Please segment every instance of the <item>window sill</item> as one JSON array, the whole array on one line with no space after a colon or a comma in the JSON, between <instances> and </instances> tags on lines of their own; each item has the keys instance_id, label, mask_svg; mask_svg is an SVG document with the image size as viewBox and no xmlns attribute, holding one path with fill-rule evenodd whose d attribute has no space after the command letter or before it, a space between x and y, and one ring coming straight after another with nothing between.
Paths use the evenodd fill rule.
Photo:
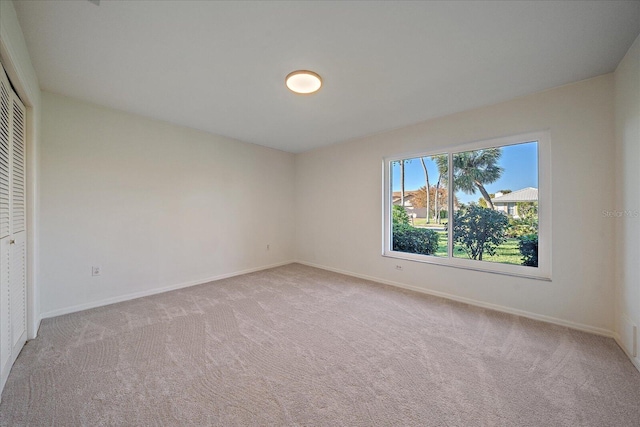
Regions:
<instances>
[{"instance_id":1,"label":"window sill","mask_svg":"<svg viewBox=\"0 0 640 427\"><path fill-rule=\"evenodd\" d=\"M538 274L529 274L517 271L507 271L510 270L515 270L531 268L522 266L471 260L467 259L418 255L400 252L389 251L382 254L383 257L428 264L473 271L502 275L521 278L552 282L550 275L542 273ZM480 264L489 264L488 266L478 265Z\"/></svg>"}]
</instances>

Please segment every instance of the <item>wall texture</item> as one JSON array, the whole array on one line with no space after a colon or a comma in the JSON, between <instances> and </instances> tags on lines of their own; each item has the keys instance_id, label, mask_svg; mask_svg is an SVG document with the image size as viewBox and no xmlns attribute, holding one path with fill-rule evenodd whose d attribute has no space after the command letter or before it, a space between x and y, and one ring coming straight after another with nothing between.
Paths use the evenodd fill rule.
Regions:
<instances>
[{"instance_id":1,"label":"wall texture","mask_svg":"<svg viewBox=\"0 0 640 427\"><path fill-rule=\"evenodd\" d=\"M432 120L401 129L301 154L296 157L296 238L298 259L302 262L372 278L487 306L605 334L612 334L614 319L614 222L602 215L603 207L614 206L614 181L613 74L595 78L506 102ZM452 146L473 141L546 129L550 130L552 157L552 283L382 257L382 157ZM396 263L404 266L401 271L395 269Z\"/></svg>"},{"instance_id":2,"label":"wall texture","mask_svg":"<svg viewBox=\"0 0 640 427\"><path fill-rule=\"evenodd\" d=\"M639 338L637 328L640 323L640 267L638 262L640 258L640 88L640 37L639 37L619 65L615 73L615 102L616 168L618 181L616 187L616 202L612 209L618 213L610 219L615 222L617 234L616 268L618 288L617 296L616 325L621 344L640 370L640 359L637 354L637 343Z\"/></svg>"},{"instance_id":3,"label":"wall texture","mask_svg":"<svg viewBox=\"0 0 640 427\"><path fill-rule=\"evenodd\" d=\"M294 204L294 155L120 112L43 92L40 207L40 231L42 313L45 317L245 271L293 260ZM101 266L102 276L92 277L91 266Z\"/></svg>"}]
</instances>

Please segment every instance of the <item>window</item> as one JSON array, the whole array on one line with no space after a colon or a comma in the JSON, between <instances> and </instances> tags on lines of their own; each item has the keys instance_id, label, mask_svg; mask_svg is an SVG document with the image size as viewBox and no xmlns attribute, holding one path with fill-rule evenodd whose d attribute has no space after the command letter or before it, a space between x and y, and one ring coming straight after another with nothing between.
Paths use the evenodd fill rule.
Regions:
<instances>
[{"instance_id":1,"label":"window","mask_svg":"<svg viewBox=\"0 0 640 427\"><path fill-rule=\"evenodd\" d=\"M453 148L428 151L411 155L389 157L384 160L384 240L383 255L398 258L470 269L550 280L551 274L550 232L551 228L550 150L548 133L540 132L471 143Z\"/></svg>"}]
</instances>

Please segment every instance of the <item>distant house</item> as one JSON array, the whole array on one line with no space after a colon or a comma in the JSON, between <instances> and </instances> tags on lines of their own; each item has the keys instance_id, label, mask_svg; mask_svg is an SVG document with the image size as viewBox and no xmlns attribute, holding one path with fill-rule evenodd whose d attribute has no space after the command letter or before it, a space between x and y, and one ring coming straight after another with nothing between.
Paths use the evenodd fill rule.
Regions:
<instances>
[{"instance_id":1,"label":"distant house","mask_svg":"<svg viewBox=\"0 0 640 427\"><path fill-rule=\"evenodd\" d=\"M425 213L421 216L419 216L418 208L414 208L414 199L418 191L416 190L406 190L404 200L404 206L410 218L416 218L420 217L422 218L426 217L426 209L422 209ZM401 205L401 191L395 191L392 195L394 205Z\"/></svg>"},{"instance_id":2,"label":"distant house","mask_svg":"<svg viewBox=\"0 0 640 427\"><path fill-rule=\"evenodd\" d=\"M418 192L417 190L405 190L404 205L406 208L410 208L414 206L413 200ZM394 191L392 195L393 199L393 205L401 205L401 191Z\"/></svg>"},{"instance_id":3,"label":"distant house","mask_svg":"<svg viewBox=\"0 0 640 427\"><path fill-rule=\"evenodd\" d=\"M424 190L405 190L404 206L408 214L412 216L415 214L414 218L426 218L427 211L426 207L417 207L415 199L420 192L424 194ZM446 188L440 188L438 192L440 202L438 206L439 212L448 211L448 208L446 200L447 196L447 192ZM401 191L394 191L392 194L393 205L401 205ZM431 197L431 216L433 216L435 190L432 186ZM457 198L453 201L456 208L458 205Z\"/></svg>"},{"instance_id":4,"label":"distant house","mask_svg":"<svg viewBox=\"0 0 640 427\"><path fill-rule=\"evenodd\" d=\"M426 218L426 207L415 207L415 199L416 195L421 191L419 190L405 190L404 206L407 213L413 221L414 218ZM393 205L400 205L401 195L401 191L397 191L392 193Z\"/></svg>"},{"instance_id":5,"label":"distant house","mask_svg":"<svg viewBox=\"0 0 640 427\"><path fill-rule=\"evenodd\" d=\"M517 202L538 202L538 189L530 187L523 189L504 194L500 192L496 193L495 197L491 199L495 209L516 218L518 218Z\"/></svg>"}]
</instances>

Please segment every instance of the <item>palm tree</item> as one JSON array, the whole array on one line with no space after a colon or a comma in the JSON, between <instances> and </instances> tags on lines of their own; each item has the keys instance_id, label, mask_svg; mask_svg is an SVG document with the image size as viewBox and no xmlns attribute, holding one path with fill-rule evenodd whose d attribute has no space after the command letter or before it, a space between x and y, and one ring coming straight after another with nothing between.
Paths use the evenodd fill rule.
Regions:
<instances>
[{"instance_id":1,"label":"palm tree","mask_svg":"<svg viewBox=\"0 0 640 427\"><path fill-rule=\"evenodd\" d=\"M426 223L428 226L429 222L430 200L430 195L429 193L430 189L430 185L428 171L423 157L420 158L424 173L425 177L426 185Z\"/></svg>"},{"instance_id":2,"label":"palm tree","mask_svg":"<svg viewBox=\"0 0 640 427\"><path fill-rule=\"evenodd\" d=\"M497 163L500 158L502 153L500 148L486 149L457 153L453 156L454 178L454 185L456 189L459 189L468 194L474 194L477 188L482 195L491 209L495 209L489 194L483 185L492 183L496 181L501 177L503 170Z\"/></svg>"},{"instance_id":3,"label":"palm tree","mask_svg":"<svg viewBox=\"0 0 640 427\"><path fill-rule=\"evenodd\" d=\"M437 224L438 223L439 225L441 221L440 214L438 207L439 191L441 183L442 184L446 185L448 181L448 155L439 155L437 156L432 156L432 160L436 162L439 174L436 186L434 208L434 212Z\"/></svg>"},{"instance_id":4,"label":"palm tree","mask_svg":"<svg viewBox=\"0 0 640 427\"><path fill-rule=\"evenodd\" d=\"M405 162L410 164L411 160L409 159L402 159L404 160L400 160L392 162L392 164L399 164L400 168L401 191L400 207L401 206L405 207L404 206L405 196L405 186L404 182L405 178L405 171L404 173Z\"/></svg>"},{"instance_id":5,"label":"palm tree","mask_svg":"<svg viewBox=\"0 0 640 427\"><path fill-rule=\"evenodd\" d=\"M401 160L400 163L401 186L401 197L400 206L404 207L405 205L405 185L404 181L405 177L404 164L405 166L405 160Z\"/></svg>"}]
</instances>

